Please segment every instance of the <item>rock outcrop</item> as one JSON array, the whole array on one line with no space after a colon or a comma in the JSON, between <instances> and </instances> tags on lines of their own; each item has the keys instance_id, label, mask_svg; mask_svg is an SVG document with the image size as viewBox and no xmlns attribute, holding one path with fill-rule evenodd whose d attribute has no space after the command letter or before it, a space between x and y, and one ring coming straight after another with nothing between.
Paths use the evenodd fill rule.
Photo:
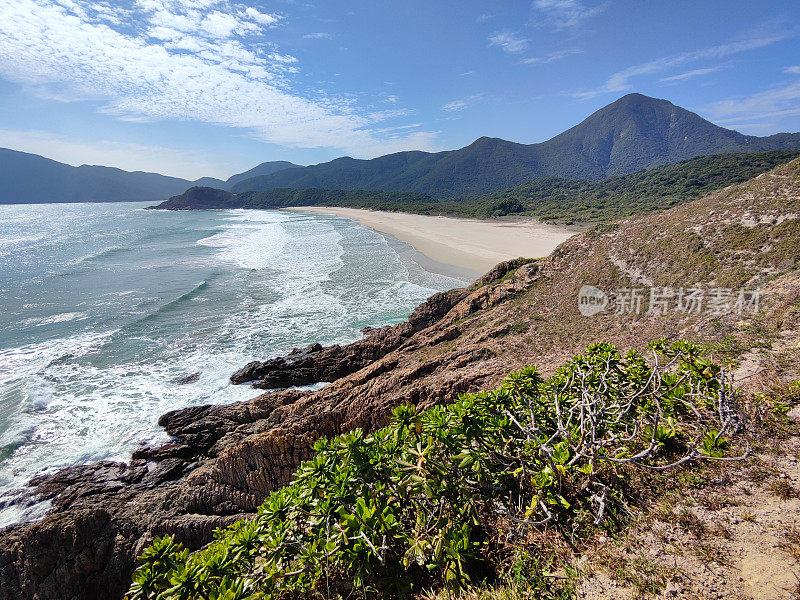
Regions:
<instances>
[{"instance_id":1,"label":"rock outcrop","mask_svg":"<svg viewBox=\"0 0 800 600\"><path fill-rule=\"evenodd\" d=\"M606 340L626 348L642 348L651 338L679 336L712 342L739 338L764 344L798 325L800 298L800 160L753 180L664 213L621 221L571 238L545 260L504 263L470 287L434 296L418 308L405 323L368 332L364 339L347 346L324 348L315 345L282 358L252 364L235 376L237 381L259 380L264 385L283 387L327 379L332 384L315 391L293 389L264 393L248 401L224 406L204 406L169 412L158 421L175 440L166 446L137 451L129 464L109 463L75 467L36 481L15 502L49 498L53 509L40 522L15 525L0 532L0 599L116 599L125 593L137 554L155 537L170 532L192 549L209 542L214 529L253 514L268 493L287 482L298 463L309 456L314 440L360 427L370 431L385 424L395 405L410 402L424 408L447 401L460 393L492 387L509 371L533 363L546 373L593 341ZM588 318L578 313L578 291L586 284L608 291L645 286L656 286L762 289L758 314L695 312L646 313L646 296L641 313L609 310Z\"/></svg>"},{"instance_id":2,"label":"rock outcrop","mask_svg":"<svg viewBox=\"0 0 800 600\"><path fill-rule=\"evenodd\" d=\"M295 348L285 356L263 361L253 361L232 375L230 379L233 384L250 383L254 388L266 389L287 388L321 382L331 382L358 371L399 347L417 332L431 325L443 317L467 294L467 290L454 290L450 292L434 294L408 317L407 321L394 326L367 329L365 338L345 346L336 345L325 347L318 343L312 344L302 349ZM506 261L493 269L500 277L524 261Z\"/></svg>"}]
</instances>

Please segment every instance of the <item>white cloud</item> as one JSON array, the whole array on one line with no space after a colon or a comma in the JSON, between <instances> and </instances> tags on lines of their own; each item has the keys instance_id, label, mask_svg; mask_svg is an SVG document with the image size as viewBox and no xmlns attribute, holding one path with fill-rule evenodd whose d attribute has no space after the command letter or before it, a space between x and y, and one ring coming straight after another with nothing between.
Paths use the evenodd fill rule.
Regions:
<instances>
[{"instance_id":1,"label":"white cloud","mask_svg":"<svg viewBox=\"0 0 800 600\"><path fill-rule=\"evenodd\" d=\"M305 39L332 39L333 36L329 33L321 32L317 32L315 33L311 33L301 36Z\"/></svg>"},{"instance_id":2,"label":"white cloud","mask_svg":"<svg viewBox=\"0 0 800 600\"><path fill-rule=\"evenodd\" d=\"M193 180L203 176L215 176L223 180L238 169L238 165L214 163L201 153L156 146L114 142L101 140L90 143L80 142L42 131L0 130L0 146L13 148L15 150L42 155L57 161L76 166L83 164L112 166L131 171L142 170Z\"/></svg>"},{"instance_id":3,"label":"white cloud","mask_svg":"<svg viewBox=\"0 0 800 600\"><path fill-rule=\"evenodd\" d=\"M789 66L783 69L783 71L788 74L795 74L800 75L800 66Z\"/></svg>"},{"instance_id":4,"label":"white cloud","mask_svg":"<svg viewBox=\"0 0 800 600\"><path fill-rule=\"evenodd\" d=\"M578 26L588 19L605 9L605 4L593 6L588 6L586 3L579 0L534 0L533 5L534 10L542 14L548 23L559 29L569 28Z\"/></svg>"},{"instance_id":5,"label":"white cloud","mask_svg":"<svg viewBox=\"0 0 800 600\"><path fill-rule=\"evenodd\" d=\"M494 18L494 15L486 13L487 14L482 14L477 17L476 20L477 23L482 24L487 22Z\"/></svg>"},{"instance_id":6,"label":"white cloud","mask_svg":"<svg viewBox=\"0 0 800 600\"><path fill-rule=\"evenodd\" d=\"M240 21L232 15L223 13L219 11L214 11L204 17L199 26L212 37L219 39L223 39L231 37L236 29L240 26Z\"/></svg>"},{"instance_id":7,"label":"white cloud","mask_svg":"<svg viewBox=\"0 0 800 600\"><path fill-rule=\"evenodd\" d=\"M560 60L569 56L582 53L582 51L577 49L571 49L569 50L555 51L539 57L531 57L520 60L521 64L545 64Z\"/></svg>"},{"instance_id":8,"label":"white cloud","mask_svg":"<svg viewBox=\"0 0 800 600\"><path fill-rule=\"evenodd\" d=\"M443 110L450 112L458 111L463 109L467 106L467 102L463 100L454 100L443 105Z\"/></svg>"},{"instance_id":9,"label":"white cloud","mask_svg":"<svg viewBox=\"0 0 800 600\"><path fill-rule=\"evenodd\" d=\"M501 32L489 38L490 46L498 46L505 52L517 54L523 52L527 48L528 40L519 36L512 32Z\"/></svg>"},{"instance_id":10,"label":"white cloud","mask_svg":"<svg viewBox=\"0 0 800 600\"><path fill-rule=\"evenodd\" d=\"M289 55L284 55L277 53L271 53L267 55L269 59L279 63L289 64L298 62L297 58L293 56Z\"/></svg>"},{"instance_id":11,"label":"white cloud","mask_svg":"<svg viewBox=\"0 0 800 600\"><path fill-rule=\"evenodd\" d=\"M762 119L789 116L800 115L800 80L787 85L773 87L764 91L749 96L724 100L710 105L708 112L716 123L731 123L743 121L756 121Z\"/></svg>"},{"instance_id":12,"label":"white cloud","mask_svg":"<svg viewBox=\"0 0 800 600\"><path fill-rule=\"evenodd\" d=\"M216 0L137 0L128 13L91 0L60 0L61 5L48 0L0 0L0 75L39 96L62 101L96 101L103 112L125 120L142 121L178 120L196 121L251 130L263 141L295 147L335 147L359 156L411 148L435 149L433 132L416 132L407 136L382 134L375 125L386 115L369 115L346 100L300 94L290 86L289 77L298 70L296 57L280 52L263 36L276 21L233 2ZM114 22L124 20L124 28Z\"/></svg>"},{"instance_id":13,"label":"white cloud","mask_svg":"<svg viewBox=\"0 0 800 600\"><path fill-rule=\"evenodd\" d=\"M275 15L267 14L259 12L258 10L252 7L247 7L245 10L245 14L251 19L257 23L264 26L271 26L277 23L279 19L279 17Z\"/></svg>"},{"instance_id":14,"label":"white cloud","mask_svg":"<svg viewBox=\"0 0 800 600\"><path fill-rule=\"evenodd\" d=\"M701 68L692 70L675 75L666 77L660 79L661 82L669 82L682 81L696 77L705 75L720 71L723 67L711 67L709 68Z\"/></svg>"},{"instance_id":15,"label":"white cloud","mask_svg":"<svg viewBox=\"0 0 800 600\"><path fill-rule=\"evenodd\" d=\"M706 59L720 58L770 45L787 38L787 34L781 33L775 33L742 39L726 44L714 46L704 49L661 58L627 68L614 74L600 87L594 90L570 94L574 97L582 99L592 98L604 93L619 93L632 89L631 79L642 76L656 74L684 64L699 60Z\"/></svg>"},{"instance_id":16,"label":"white cloud","mask_svg":"<svg viewBox=\"0 0 800 600\"><path fill-rule=\"evenodd\" d=\"M369 114L370 118L375 121L382 121L394 118L408 116L413 112L407 109L400 108L398 109L391 109L376 111ZM390 129L398 129L398 127L393 127Z\"/></svg>"},{"instance_id":17,"label":"white cloud","mask_svg":"<svg viewBox=\"0 0 800 600\"><path fill-rule=\"evenodd\" d=\"M448 112L456 112L462 110L472 104L484 98L486 94L481 93L477 94L474 94L465 98L454 100L443 105L442 109Z\"/></svg>"}]
</instances>

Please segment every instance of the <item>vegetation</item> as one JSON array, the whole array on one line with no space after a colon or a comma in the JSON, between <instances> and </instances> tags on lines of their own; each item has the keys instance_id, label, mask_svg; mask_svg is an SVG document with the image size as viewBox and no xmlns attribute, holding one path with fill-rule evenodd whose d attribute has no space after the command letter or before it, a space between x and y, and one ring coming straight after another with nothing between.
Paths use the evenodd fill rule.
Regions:
<instances>
[{"instance_id":1,"label":"vegetation","mask_svg":"<svg viewBox=\"0 0 800 600\"><path fill-rule=\"evenodd\" d=\"M381 209L380 207L426 205L436 201L428 195L412 192L396 192L349 190L335 190L311 188L307 189L283 189L274 189L264 192L237 194L238 204L243 208L288 208L300 206L313 206L317 205Z\"/></svg>"},{"instance_id":2,"label":"vegetation","mask_svg":"<svg viewBox=\"0 0 800 600\"><path fill-rule=\"evenodd\" d=\"M512 578L525 577L539 597L554 597L537 548L516 548L514 540L525 540L522 533L545 526L577 536L621 517L629 482L639 470L662 471L697 460L727 459L733 451L739 416L719 368L704 357L695 345L659 341L651 345L651 361L634 352L623 355L608 344L594 344L545 381L532 366L513 374L497 390L460 396L453 404L419 411L413 406L398 406L389 426L370 434L359 430L315 443L316 456L300 466L291 485L271 493L253 521L243 521L217 533L216 541L192 555L171 537L158 538L142 555L129 594L129 600L224 599L310 597L404 597L425 587L443 587L453 593L471 582L500 579L497 566L513 553Z\"/></svg>"},{"instance_id":3,"label":"vegetation","mask_svg":"<svg viewBox=\"0 0 800 600\"><path fill-rule=\"evenodd\" d=\"M404 190L428 194L440 199L467 194L486 194L545 177L590 180L634 172L699 156L722 153L759 152L800 147L800 134L780 134L760 138L725 129L667 101L638 94L628 94L594 113L580 123L549 140L534 144L521 144L497 138L481 137L468 146L456 150L432 153L416 151L399 152L368 160L361 160L345 157L303 168L286 170L241 181L230 188L233 192L263 191L275 188L316 188L362 190Z\"/></svg>"},{"instance_id":4,"label":"vegetation","mask_svg":"<svg viewBox=\"0 0 800 600\"><path fill-rule=\"evenodd\" d=\"M541 179L474 201L476 216L493 216L507 214L529 214L544 221L570 223L609 221L634 215L652 212L673 207L695 199L721 188L746 181L800 156L800 150L782 150L761 153L712 155L693 159L679 163L597 181L579 181L551 178Z\"/></svg>"},{"instance_id":5,"label":"vegetation","mask_svg":"<svg viewBox=\"0 0 800 600\"><path fill-rule=\"evenodd\" d=\"M162 204L161 208L189 207L194 208L289 208L295 206L331 206L430 214L489 218L512 215L531 216L547 222L570 224L598 223L669 208L690 201L715 190L747 180L800 156L800 150L781 150L759 153L731 154L707 156L635 173L593 181L545 178L485 196L438 200L426 194L411 192L391 192L356 190L300 189L279 188L258 192L242 192L237 194L207 189L202 198L195 188Z\"/></svg>"}]
</instances>

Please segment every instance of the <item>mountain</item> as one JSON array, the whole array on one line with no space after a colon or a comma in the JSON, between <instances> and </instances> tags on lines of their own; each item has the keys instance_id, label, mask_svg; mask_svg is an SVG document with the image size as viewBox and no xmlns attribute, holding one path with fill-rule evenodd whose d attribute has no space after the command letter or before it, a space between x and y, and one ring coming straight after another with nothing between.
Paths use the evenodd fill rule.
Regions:
<instances>
[{"instance_id":1,"label":"mountain","mask_svg":"<svg viewBox=\"0 0 800 600\"><path fill-rule=\"evenodd\" d=\"M222 189L227 189L240 182L258 176L265 176L285 169L298 168L302 168L301 166L287 161L273 161L269 162L264 162L249 170L242 173L231 176L225 183ZM214 185L198 180L195 184L199 186L215 187Z\"/></svg>"},{"instance_id":2,"label":"mountain","mask_svg":"<svg viewBox=\"0 0 800 600\"><path fill-rule=\"evenodd\" d=\"M800 148L800 133L781 133L766 137L747 136L718 126L668 101L630 93L596 112L574 127L545 142L527 145L484 136L462 149L435 153L416 151L399 152L368 160L343 157L324 163L303 167L284 161L265 162L224 182L213 178L203 178L194 182L153 173L129 172L114 168L86 165L74 167L35 155L0 148L0 203L131 201L160 201L181 193L192 186L213 187L237 192L270 190L276 188L415 192L441 198L492 193L545 177L591 180L630 173L710 154L754 152Z\"/></svg>"},{"instance_id":3,"label":"mountain","mask_svg":"<svg viewBox=\"0 0 800 600\"><path fill-rule=\"evenodd\" d=\"M63 202L161 201L195 186L226 188L234 183L253 176L273 173L281 169L298 166L285 161L265 162L250 170L233 176L227 181L206 177L194 181L145 172L130 172L110 167L84 165L76 167L33 154L0 148L0 204Z\"/></svg>"},{"instance_id":4,"label":"mountain","mask_svg":"<svg viewBox=\"0 0 800 600\"><path fill-rule=\"evenodd\" d=\"M230 187L231 191L261 191L273 188L317 188L403 191L415 191L441 197L489 193L544 177L592 180L673 163L708 154L759 151L800 148L800 133L783 133L765 137L748 136L716 125L668 101L637 94L629 94L594 113L574 127L545 142L527 145L484 136L460 150L431 153L417 151L401 152L367 160L359 160L348 157L302 168L293 168L240 181Z\"/></svg>"},{"instance_id":5,"label":"mountain","mask_svg":"<svg viewBox=\"0 0 800 600\"><path fill-rule=\"evenodd\" d=\"M488 218L512 215L532 216L542 221L569 224L602 222L637 214L642 214L677 206L724 187L746 181L800 156L800 150L778 150L774 151L708 155L628 174L590 181L548 177L490 194L456 200L438 199L423 193L356 190L275 188L256 192L232 192L206 187L194 187L152 208L172 210L188 210L230 208L251 208L268 209L318 205L428 214Z\"/></svg>"},{"instance_id":6,"label":"mountain","mask_svg":"<svg viewBox=\"0 0 800 600\"><path fill-rule=\"evenodd\" d=\"M209 187L196 186L157 205L147 208L163 210L193 210L216 209L271 209L318 205L325 206L348 206L364 208L384 208L389 207L394 210L402 210L409 206L428 206L437 202L430 196L414 192L395 192L352 190L336 190L311 188L301 189L284 188L267 190L263 192L242 192L236 193Z\"/></svg>"},{"instance_id":7,"label":"mountain","mask_svg":"<svg viewBox=\"0 0 800 600\"><path fill-rule=\"evenodd\" d=\"M187 182L192 185L197 186L218 187L227 185L227 182L222 182L221 180L211 177L203 177L192 182Z\"/></svg>"},{"instance_id":8,"label":"mountain","mask_svg":"<svg viewBox=\"0 0 800 600\"><path fill-rule=\"evenodd\" d=\"M75 167L33 154L0 148L0 204L60 202L157 201L181 192L194 183L183 179L145 172L129 172L109 167L84 165ZM210 184L222 186L224 182L211 178L204 178Z\"/></svg>"}]
</instances>

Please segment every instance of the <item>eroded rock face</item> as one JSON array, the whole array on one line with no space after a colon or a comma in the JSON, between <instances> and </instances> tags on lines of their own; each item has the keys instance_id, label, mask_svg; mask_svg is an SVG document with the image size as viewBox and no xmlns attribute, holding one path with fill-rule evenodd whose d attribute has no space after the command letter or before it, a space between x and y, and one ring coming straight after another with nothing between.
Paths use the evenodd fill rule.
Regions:
<instances>
[{"instance_id":1,"label":"eroded rock face","mask_svg":"<svg viewBox=\"0 0 800 600\"><path fill-rule=\"evenodd\" d=\"M35 482L17 501L29 501L32 493L51 500L54 509L39 523L15 525L0 532L0 599L119 599L128 587L136 556L155 536L171 533L193 550L211 541L213 529L251 515L269 492L286 483L300 461L309 457L314 440L357 428L372 430L385 424L395 405L410 402L424 408L453 399L457 394L493 387L511 370L534 363L546 374L592 342L605 340L625 348L641 348L650 340L664 336L679 336L709 341L755 329L747 318L697 315L629 316L604 313L587 319L578 313L577 292L585 283L607 290L638 285L636 273L645 273L655 285L762 286L762 328L797 329L800 276L793 266L800 258L798 219L763 221L749 229L736 225L747 213L775 211L800 215L800 160L757 179L661 214L622 221L609 229L577 235L560 246L549 258L536 262L513 262L500 265L469 288L432 296L404 323L367 332L365 338L348 346L313 346L279 359L249 365L236 379L296 385L322 380L334 381L318 391L285 390L261 394L251 400L224 406L199 406L167 413L158 421L175 440L167 446L136 451L130 464L106 463L72 468Z\"/></svg>"}]
</instances>

